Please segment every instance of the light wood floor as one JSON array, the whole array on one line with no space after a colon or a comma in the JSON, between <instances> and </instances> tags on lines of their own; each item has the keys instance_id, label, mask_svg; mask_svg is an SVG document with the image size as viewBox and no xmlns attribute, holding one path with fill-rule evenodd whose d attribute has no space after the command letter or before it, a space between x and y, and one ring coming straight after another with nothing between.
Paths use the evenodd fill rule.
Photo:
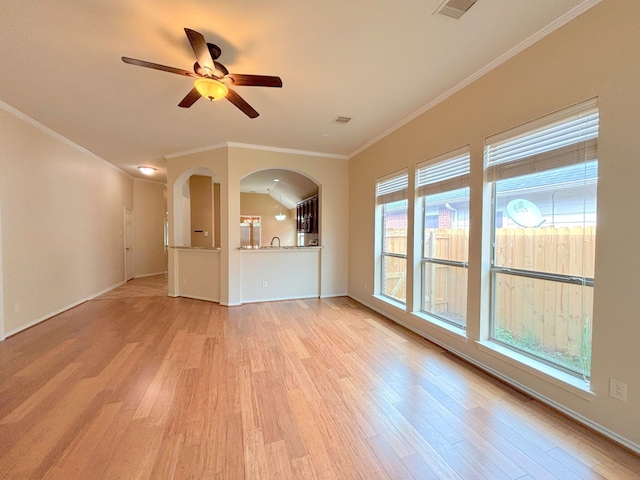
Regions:
<instances>
[{"instance_id":1,"label":"light wood floor","mask_svg":"<svg viewBox=\"0 0 640 480\"><path fill-rule=\"evenodd\" d=\"M0 478L57 479L159 479L182 478L261 479L327 478L334 479L508 479L640 478L640 458L461 362L446 352L346 298L275 302L226 308L204 301L167 298L164 277L138 279L0 343Z\"/></svg>"}]
</instances>

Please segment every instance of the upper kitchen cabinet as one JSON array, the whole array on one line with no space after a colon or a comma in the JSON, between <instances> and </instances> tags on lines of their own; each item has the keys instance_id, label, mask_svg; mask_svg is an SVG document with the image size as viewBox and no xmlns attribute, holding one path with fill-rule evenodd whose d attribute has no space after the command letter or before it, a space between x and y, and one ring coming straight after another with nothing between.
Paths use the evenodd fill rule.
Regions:
<instances>
[{"instance_id":1,"label":"upper kitchen cabinet","mask_svg":"<svg viewBox=\"0 0 640 480\"><path fill-rule=\"evenodd\" d=\"M297 204L296 209L297 229L298 233L311 233L316 234L318 233L319 219L318 195L315 195L302 201Z\"/></svg>"}]
</instances>

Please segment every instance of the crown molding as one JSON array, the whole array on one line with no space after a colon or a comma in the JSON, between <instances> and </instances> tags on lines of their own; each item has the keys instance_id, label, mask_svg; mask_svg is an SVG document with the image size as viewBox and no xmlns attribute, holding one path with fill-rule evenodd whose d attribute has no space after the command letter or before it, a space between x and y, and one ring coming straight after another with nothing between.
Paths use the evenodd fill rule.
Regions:
<instances>
[{"instance_id":1,"label":"crown molding","mask_svg":"<svg viewBox=\"0 0 640 480\"><path fill-rule=\"evenodd\" d=\"M180 157L188 155L200 153L208 151L217 150L223 148L227 148L227 143L223 143L215 145L202 147L200 147L184 151L177 152L169 154L163 155L166 160Z\"/></svg>"},{"instance_id":2,"label":"crown molding","mask_svg":"<svg viewBox=\"0 0 640 480\"><path fill-rule=\"evenodd\" d=\"M345 155L325 153L321 152L309 151L259 145L234 142L227 142L211 146L202 147L186 151L169 154L164 156L166 160L188 155L225 148L238 148L274 152L300 155L317 157L341 159L348 160L349 156Z\"/></svg>"},{"instance_id":3,"label":"crown molding","mask_svg":"<svg viewBox=\"0 0 640 480\"><path fill-rule=\"evenodd\" d=\"M352 158L416 118L434 107L456 93L515 56L553 32L576 18L602 1L603 0L585 0L556 19L519 43L456 85L443 93L427 104L369 141L347 156Z\"/></svg>"},{"instance_id":4,"label":"crown molding","mask_svg":"<svg viewBox=\"0 0 640 480\"><path fill-rule=\"evenodd\" d=\"M232 142L227 142L227 146L231 147L258 150L265 151L301 155L327 158L342 159L346 160L349 158L347 155L326 153L320 152L300 150L286 148L265 146Z\"/></svg>"},{"instance_id":5,"label":"crown molding","mask_svg":"<svg viewBox=\"0 0 640 480\"><path fill-rule=\"evenodd\" d=\"M0 108L19 119L36 128L60 142L89 157L100 162L125 175L129 178L133 179L134 177L119 167L111 163L60 134L49 128L15 108L0 100Z\"/></svg>"}]
</instances>

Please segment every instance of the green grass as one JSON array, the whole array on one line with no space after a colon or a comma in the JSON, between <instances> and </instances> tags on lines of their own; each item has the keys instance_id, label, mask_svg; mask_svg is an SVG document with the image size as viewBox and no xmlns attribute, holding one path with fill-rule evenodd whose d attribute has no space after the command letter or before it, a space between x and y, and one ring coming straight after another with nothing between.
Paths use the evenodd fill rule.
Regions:
<instances>
[{"instance_id":1,"label":"green grass","mask_svg":"<svg viewBox=\"0 0 640 480\"><path fill-rule=\"evenodd\" d=\"M582 375L587 378L590 376L591 354L591 329L587 323L584 328L578 356L564 352L552 351L545 348L534 334L527 330L518 335L514 335L511 330L501 327L495 327L494 334L494 338L499 341L506 344L552 363L560 366Z\"/></svg>"}]
</instances>

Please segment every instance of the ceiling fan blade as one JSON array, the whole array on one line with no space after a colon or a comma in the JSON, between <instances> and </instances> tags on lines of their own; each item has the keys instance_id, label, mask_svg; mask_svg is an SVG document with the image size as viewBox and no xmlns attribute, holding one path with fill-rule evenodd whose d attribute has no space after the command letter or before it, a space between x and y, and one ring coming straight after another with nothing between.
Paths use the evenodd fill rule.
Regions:
<instances>
[{"instance_id":1,"label":"ceiling fan blade","mask_svg":"<svg viewBox=\"0 0 640 480\"><path fill-rule=\"evenodd\" d=\"M214 64L217 70L218 77L221 78L221 77L229 75L228 71L224 65L214 60Z\"/></svg>"},{"instance_id":2,"label":"ceiling fan blade","mask_svg":"<svg viewBox=\"0 0 640 480\"><path fill-rule=\"evenodd\" d=\"M184 99L177 105L180 107L184 108L188 108L192 106L200 97L201 99L201 95L195 87L184 97Z\"/></svg>"},{"instance_id":3,"label":"ceiling fan blade","mask_svg":"<svg viewBox=\"0 0 640 480\"><path fill-rule=\"evenodd\" d=\"M237 74L232 73L225 78L230 78L235 86L251 86L274 87L282 87L282 81L280 77L274 76L257 75Z\"/></svg>"},{"instance_id":4,"label":"ceiling fan blade","mask_svg":"<svg viewBox=\"0 0 640 480\"><path fill-rule=\"evenodd\" d=\"M198 78L194 73L186 70L163 65L145 61L131 58L127 57L122 57L122 62L129 64L163 71L167 72L191 77Z\"/></svg>"},{"instance_id":5,"label":"ceiling fan blade","mask_svg":"<svg viewBox=\"0 0 640 480\"><path fill-rule=\"evenodd\" d=\"M226 98L249 117L252 118L256 118L260 114L252 107L240 96L233 90L230 88L226 97Z\"/></svg>"},{"instance_id":6,"label":"ceiling fan blade","mask_svg":"<svg viewBox=\"0 0 640 480\"><path fill-rule=\"evenodd\" d=\"M206 42L202 34L194 30L183 28L188 38L197 60L200 67L204 67L214 72L215 68L214 62Z\"/></svg>"}]
</instances>

